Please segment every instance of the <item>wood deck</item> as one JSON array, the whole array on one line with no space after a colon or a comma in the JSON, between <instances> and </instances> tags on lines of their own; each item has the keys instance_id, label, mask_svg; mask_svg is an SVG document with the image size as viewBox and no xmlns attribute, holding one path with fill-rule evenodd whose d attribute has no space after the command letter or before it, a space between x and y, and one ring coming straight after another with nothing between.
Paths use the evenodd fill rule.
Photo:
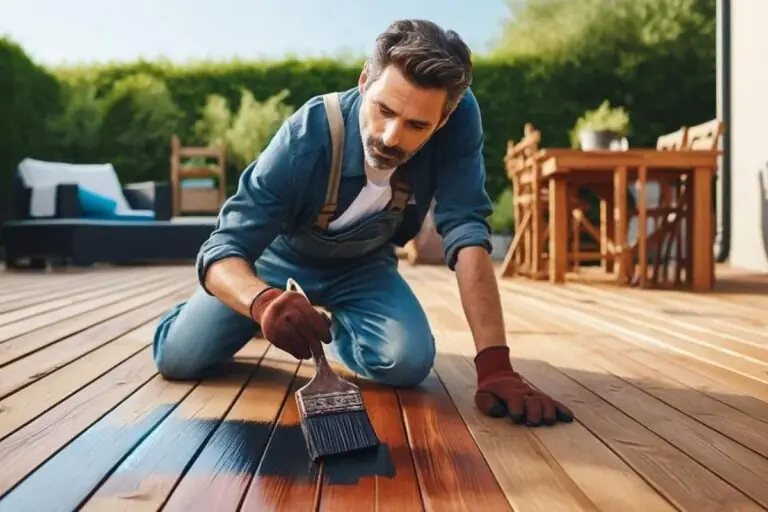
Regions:
<instances>
[{"instance_id":1,"label":"wood deck","mask_svg":"<svg viewBox=\"0 0 768 512\"><path fill-rule=\"evenodd\" d=\"M717 291L704 295L667 291L638 290L572 282L558 287L521 278L504 280L501 285L514 366L536 386L568 404L578 416L573 424L531 429L478 415L474 408L473 347L452 275L445 268L402 266L428 312L440 346L434 372L421 389L397 391L362 382L368 412L386 449L352 465L309 466L291 392L313 375L312 363L301 364L257 339L241 350L229 375L201 382L167 382L158 376L151 359L152 330L158 316L194 289L194 268L187 266L82 270L42 275L0 273L0 511L105 510L241 510L524 511L721 511L768 510L768 276L746 276L719 267Z\"/></svg>"}]
</instances>

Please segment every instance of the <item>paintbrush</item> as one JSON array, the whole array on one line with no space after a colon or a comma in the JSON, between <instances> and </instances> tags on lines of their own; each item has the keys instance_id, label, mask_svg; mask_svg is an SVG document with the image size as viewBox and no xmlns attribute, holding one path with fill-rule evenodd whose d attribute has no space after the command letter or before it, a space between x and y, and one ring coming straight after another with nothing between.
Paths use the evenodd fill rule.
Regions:
<instances>
[{"instance_id":1,"label":"paintbrush","mask_svg":"<svg viewBox=\"0 0 768 512\"><path fill-rule=\"evenodd\" d=\"M366 411L359 388L335 373L330 366L323 351L322 343L310 344L316 367L316 373L309 383L296 391L295 396L299 411L301 428L306 442L310 460L314 462L323 457L347 453L375 447L380 444ZM300 287L293 279L288 279L287 289L306 295Z\"/></svg>"}]
</instances>

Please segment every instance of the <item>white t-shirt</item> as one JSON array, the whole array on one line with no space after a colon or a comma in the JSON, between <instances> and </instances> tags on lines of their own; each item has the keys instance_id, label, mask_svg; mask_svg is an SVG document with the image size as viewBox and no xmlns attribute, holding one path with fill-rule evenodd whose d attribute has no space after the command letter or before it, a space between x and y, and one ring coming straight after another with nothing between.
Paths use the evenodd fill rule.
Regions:
<instances>
[{"instance_id":1,"label":"white t-shirt","mask_svg":"<svg viewBox=\"0 0 768 512\"><path fill-rule=\"evenodd\" d=\"M366 165L366 183L361 190L359 194L342 214L328 225L329 231L338 231L373 213L381 211L386 207L390 200L392 195L390 184L390 179L395 169L384 171L378 170L370 172ZM375 180L370 177L375 171L376 176Z\"/></svg>"}]
</instances>

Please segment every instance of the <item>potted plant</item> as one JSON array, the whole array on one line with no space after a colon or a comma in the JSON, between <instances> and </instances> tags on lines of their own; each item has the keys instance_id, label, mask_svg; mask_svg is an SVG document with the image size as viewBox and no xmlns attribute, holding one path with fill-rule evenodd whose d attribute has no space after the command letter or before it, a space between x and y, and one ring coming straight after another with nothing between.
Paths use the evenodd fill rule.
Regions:
<instances>
[{"instance_id":1,"label":"potted plant","mask_svg":"<svg viewBox=\"0 0 768 512\"><path fill-rule=\"evenodd\" d=\"M620 145L629 132L630 126L629 115L623 107L611 107L609 100L604 100L596 109L586 111L576 122L570 133L572 147L579 147L583 150L610 149L615 145Z\"/></svg>"}]
</instances>

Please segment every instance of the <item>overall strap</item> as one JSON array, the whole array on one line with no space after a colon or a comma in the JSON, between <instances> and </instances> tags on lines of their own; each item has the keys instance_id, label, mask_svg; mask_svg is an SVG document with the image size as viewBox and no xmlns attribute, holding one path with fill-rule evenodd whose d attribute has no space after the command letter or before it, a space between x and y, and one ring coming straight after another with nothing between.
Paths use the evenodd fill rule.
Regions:
<instances>
[{"instance_id":1,"label":"overall strap","mask_svg":"<svg viewBox=\"0 0 768 512\"><path fill-rule=\"evenodd\" d=\"M344 146L344 137L345 133L343 117L340 105L339 97L337 93L330 93L323 95L323 99L331 135L332 141L332 162L327 187L326 195L324 204L315 222L315 226L321 229L326 229L337 208L337 198L342 166L342 158Z\"/></svg>"}]
</instances>

